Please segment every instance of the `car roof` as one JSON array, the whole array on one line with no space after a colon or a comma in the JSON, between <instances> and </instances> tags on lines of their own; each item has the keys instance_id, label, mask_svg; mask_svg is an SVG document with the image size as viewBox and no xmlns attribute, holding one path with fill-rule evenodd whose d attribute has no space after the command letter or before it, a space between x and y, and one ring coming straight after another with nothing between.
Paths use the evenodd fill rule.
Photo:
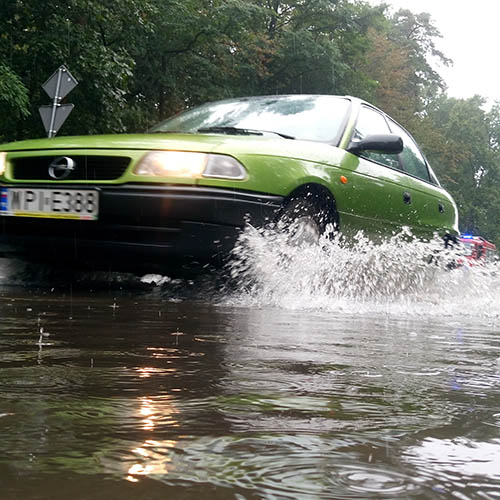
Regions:
<instances>
[{"instance_id":1,"label":"car roof","mask_svg":"<svg viewBox=\"0 0 500 500\"><path fill-rule=\"evenodd\" d=\"M369 102L357 97L350 95L324 94L263 94L265 95L247 96L242 96L222 99L220 100L209 101L203 104L218 103L250 100L271 99L269 98L280 99L303 97L313 97L317 98L322 97L344 99L348 100L357 107L363 104L372 108L386 115L387 113ZM402 125L398 123L398 125Z\"/></svg>"},{"instance_id":2,"label":"car roof","mask_svg":"<svg viewBox=\"0 0 500 500\"><path fill-rule=\"evenodd\" d=\"M218 102L244 100L250 100L271 99L269 98L278 99L290 98L305 97L328 97L346 99L353 101L357 101L362 102L362 99L353 96L345 95L323 94L263 94L265 95L243 96L232 97L223 99L219 99L209 102Z\"/></svg>"}]
</instances>

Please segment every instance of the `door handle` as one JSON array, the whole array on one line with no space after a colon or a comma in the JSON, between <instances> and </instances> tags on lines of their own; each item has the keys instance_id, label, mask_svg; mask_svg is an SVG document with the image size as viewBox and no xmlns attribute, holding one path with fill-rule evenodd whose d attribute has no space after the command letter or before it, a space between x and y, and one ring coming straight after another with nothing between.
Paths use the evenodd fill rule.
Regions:
<instances>
[{"instance_id":1,"label":"door handle","mask_svg":"<svg viewBox=\"0 0 500 500\"><path fill-rule=\"evenodd\" d=\"M403 191L403 200L405 204L411 204L412 200L411 195L410 193L405 191L404 193Z\"/></svg>"},{"instance_id":2,"label":"door handle","mask_svg":"<svg viewBox=\"0 0 500 500\"><path fill-rule=\"evenodd\" d=\"M438 203L438 209L439 213L444 213L445 209L444 205L442 203Z\"/></svg>"}]
</instances>

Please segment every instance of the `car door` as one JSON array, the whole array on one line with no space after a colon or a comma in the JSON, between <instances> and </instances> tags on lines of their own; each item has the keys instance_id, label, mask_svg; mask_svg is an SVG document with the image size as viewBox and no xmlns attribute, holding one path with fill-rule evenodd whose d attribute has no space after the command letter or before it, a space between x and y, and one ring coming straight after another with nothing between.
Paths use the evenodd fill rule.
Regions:
<instances>
[{"instance_id":1,"label":"car door","mask_svg":"<svg viewBox=\"0 0 500 500\"><path fill-rule=\"evenodd\" d=\"M420 236L431 235L435 232L442 232L443 227L452 227L454 222L455 210L448 195L440 186L428 165L424 156L415 141L405 129L388 117L391 132L401 137L405 146L399 156L400 163L405 175L401 180L403 188L403 198L408 210L405 214L408 218L407 223L412 229L413 233Z\"/></svg>"},{"instance_id":2,"label":"car door","mask_svg":"<svg viewBox=\"0 0 500 500\"><path fill-rule=\"evenodd\" d=\"M364 151L359 156L348 153L344 166L352 170L352 178L346 186L349 190L349 195L344 205L339 207L341 217L347 222L343 226L343 230L350 228L355 230L362 229L372 236L377 234L386 235L399 230L409 223L411 207L406 200L408 188L405 182L408 178L407 174L403 172L398 155ZM384 114L369 106L361 105L352 136L350 141L357 141L374 134L387 134L391 133L387 120Z\"/></svg>"}]
</instances>

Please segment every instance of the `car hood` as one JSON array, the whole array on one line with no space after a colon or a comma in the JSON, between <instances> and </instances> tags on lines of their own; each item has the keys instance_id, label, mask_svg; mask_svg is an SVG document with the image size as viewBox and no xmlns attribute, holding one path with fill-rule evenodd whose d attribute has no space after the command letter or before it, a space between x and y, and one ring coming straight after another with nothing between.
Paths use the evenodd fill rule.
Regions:
<instances>
[{"instance_id":1,"label":"car hood","mask_svg":"<svg viewBox=\"0 0 500 500\"><path fill-rule=\"evenodd\" d=\"M299 158L316 161L325 161L325 154L332 161L332 151L341 151L327 144L318 142L286 139L278 136L241 136L214 134L186 134L156 133L154 134L123 134L84 136L66 136L49 139L37 139L16 142L0 145L0 151L11 152L52 150L56 151L69 150L91 150L95 149L108 150L177 150L227 154L236 156L243 155L261 155L278 156Z\"/></svg>"},{"instance_id":2,"label":"car hood","mask_svg":"<svg viewBox=\"0 0 500 500\"><path fill-rule=\"evenodd\" d=\"M111 134L109 135L79 136L66 136L49 139L37 139L14 142L0 146L1 151L55 150L68 149L131 149L138 150L167 149L174 143L181 142L191 149L196 150L202 150L211 149L220 142L219 137L188 134Z\"/></svg>"}]
</instances>

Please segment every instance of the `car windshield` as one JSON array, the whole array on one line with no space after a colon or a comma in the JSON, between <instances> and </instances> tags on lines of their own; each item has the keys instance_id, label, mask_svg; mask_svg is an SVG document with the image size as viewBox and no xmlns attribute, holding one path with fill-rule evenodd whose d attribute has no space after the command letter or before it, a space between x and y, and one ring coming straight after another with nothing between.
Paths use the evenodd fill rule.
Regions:
<instances>
[{"instance_id":1,"label":"car windshield","mask_svg":"<svg viewBox=\"0 0 500 500\"><path fill-rule=\"evenodd\" d=\"M297 96L276 96L233 99L209 103L187 110L154 126L149 132L212 133L244 133L260 135L275 134L284 137L337 144L340 138L350 102L347 98L329 96L295 95Z\"/></svg>"}]
</instances>

